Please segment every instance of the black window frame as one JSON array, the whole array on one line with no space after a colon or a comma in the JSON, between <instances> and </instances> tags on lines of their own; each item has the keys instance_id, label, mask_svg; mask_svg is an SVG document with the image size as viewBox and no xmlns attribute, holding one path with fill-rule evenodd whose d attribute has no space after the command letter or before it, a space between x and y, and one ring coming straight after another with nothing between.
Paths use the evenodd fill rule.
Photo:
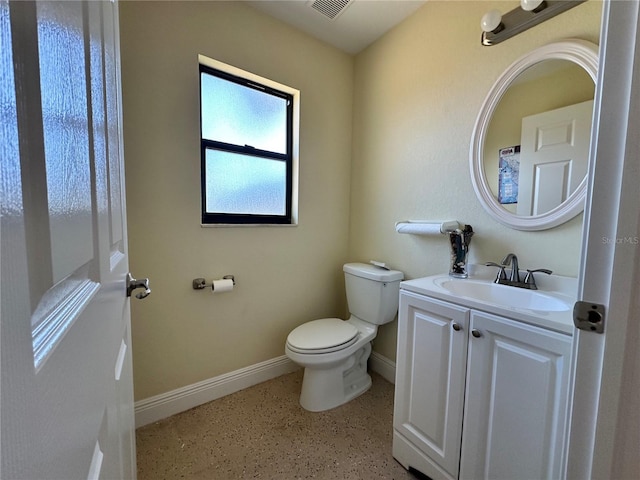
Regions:
<instances>
[{"instance_id":1,"label":"black window frame","mask_svg":"<svg viewBox=\"0 0 640 480\"><path fill-rule=\"evenodd\" d=\"M293 125L294 99L293 95L255 81L204 65L199 63L199 80L201 158L201 200L202 224L209 225L245 225L258 224L291 225L293 221ZM287 100L286 121L286 150L285 154L255 148L249 145L238 145L205 139L203 135L202 120L202 74L211 75L265 93ZM223 151L285 162L286 166L286 202L284 215L243 214L206 211L206 153L208 149Z\"/></svg>"}]
</instances>

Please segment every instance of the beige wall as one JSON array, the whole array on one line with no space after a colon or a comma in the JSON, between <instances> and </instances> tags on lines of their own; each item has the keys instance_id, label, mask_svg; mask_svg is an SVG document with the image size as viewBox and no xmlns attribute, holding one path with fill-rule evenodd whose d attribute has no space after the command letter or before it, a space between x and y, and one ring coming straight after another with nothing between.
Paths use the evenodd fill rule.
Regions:
<instances>
[{"instance_id":1,"label":"beige wall","mask_svg":"<svg viewBox=\"0 0 640 480\"><path fill-rule=\"evenodd\" d=\"M601 2L592 0L497 46L480 47L479 18L493 6L510 11L518 2L429 1L419 11L359 55L351 58L237 2L121 2L125 146L131 272L151 278L153 294L142 302L132 301L135 399L142 399L282 355L286 336L293 327L313 318L346 314L341 266L346 261L382 260L413 278L447 271L449 254L445 238L396 234L393 223L404 219L455 220L473 225L476 234L471 245L471 262L497 261L510 250L518 254L522 267L546 267L566 275L577 275L580 250L581 216L549 232L518 232L503 227L488 216L477 201L469 178L468 155L472 131L480 107L493 82L510 63L534 47L571 36L598 43ZM200 53L301 90L300 226L286 228L200 228L197 53ZM219 276L235 273L238 285L233 293L217 297L190 289L192 278ZM382 355L395 360L396 322L382 327L373 347Z\"/></svg>"},{"instance_id":2,"label":"beige wall","mask_svg":"<svg viewBox=\"0 0 640 480\"><path fill-rule=\"evenodd\" d=\"M353 58L237 2L124 2L120 3L124 122L130 261L134 276L150 276L153 293L143 301L132 301L132 319L135 395L138 400L283 355L286 336L298 324L323 316L344 316L345 306L341 265L347 260L353 83ZM207 228L200 227L200 186L198 53L301 90L301 130L299 227ZM208 292L191 290L191 279L198 277L220 277L226 274L235 274L238 286L232 293L214 297Z\"/></svg>"},{"instance_id":3,"label":"beige wall","mask_svg":"<svg viewBox=\"0 0 640 480\"><path fill-rule=\"evenodd\" d=\"M523 268L547 267L559 274L577 275L581 241L581 216L551 231L539 232L520 232L508 229L490 218L476 199L469 175L469 147L476 118L486 94L504 69L519 57L535 47L565 38L580 38L598 43L602 2L589 1L503 43L490 47L480 46L479 18L492 7L506 12L517 6L517 2L467 1L429 1L416 13L356 58L354 116L354 138L351 192L350 258L364 260L376 257L405 272L409 279L448 271L449 248L444 237L421 237L394 233L394 222L405 219L455 220L472 225L476 233L471 244L470 257L472 262L499 261L507 252L516 252ZM373 349L391 359L396 359L396 322L381 327Z\"/></svg>"}]
</instances>

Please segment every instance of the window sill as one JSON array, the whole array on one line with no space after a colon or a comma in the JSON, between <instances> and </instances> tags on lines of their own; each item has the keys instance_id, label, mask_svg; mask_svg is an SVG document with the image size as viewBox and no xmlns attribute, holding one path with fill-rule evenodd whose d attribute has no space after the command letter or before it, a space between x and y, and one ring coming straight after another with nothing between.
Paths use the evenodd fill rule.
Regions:
<instances>
[{"instance_id":1,"label":"window sill","mask_svg":"<svg viewBox=\"0 0 640 480\"><path fill-rule=\"evenodd\" d=\"M240 228L247 227L297 227L299 223L289 224L230 224L232 223L226 224L204 224L200 223L202 228L217 228L240 227Z\"/></svg>"}]
</instances>

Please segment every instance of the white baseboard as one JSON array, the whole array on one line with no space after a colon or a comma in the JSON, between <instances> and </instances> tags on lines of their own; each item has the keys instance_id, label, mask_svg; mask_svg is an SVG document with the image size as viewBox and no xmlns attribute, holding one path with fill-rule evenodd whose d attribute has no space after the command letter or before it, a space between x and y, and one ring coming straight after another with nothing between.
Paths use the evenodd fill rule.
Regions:
<instances>
[{"instance_id":1,"label":"white baseboard","mask_svg":"<svg viewBox=\"0 0 640 480\"><path fill-rule=\"evenodd\" d=\"M369 368L373 371L379 374L386 380L393 384L395 384L396 363L392 361L386 357L374 351L371 354L369 361Z\"/></svg>"},{"instance_id":2,"label":"white baseboard","mask_svg":"<svg viewBox=\"0 0 640 480\"><path fill-rule=\"evenodd\" d=\"M301 368L284 355L279 357L256 364L206 380L139 401L135 403L135 420L136 428L155 422L176 414L249 387L294 371ZM395 374L396 366L394 362L376 352L372 352L369 361L369 368L391 383L395 383Z\"/></svg>"},{"instance_id":3,"label":"white baseboard","mask_svg":"<svg viewBox=\"0 0 640 480\"><path fill-rule=\"evenodd\" d=\"M294 371L301 368L284 355L279 357L269 360L171 391L135 402L135 420L136 428L146 425L249 387Z\"/></svg>"}]
</instances>

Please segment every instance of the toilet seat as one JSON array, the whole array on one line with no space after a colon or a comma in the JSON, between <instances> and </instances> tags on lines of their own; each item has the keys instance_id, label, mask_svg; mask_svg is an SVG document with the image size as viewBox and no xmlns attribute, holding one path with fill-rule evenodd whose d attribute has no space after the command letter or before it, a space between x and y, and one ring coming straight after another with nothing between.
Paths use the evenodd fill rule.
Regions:
<instances>
[{"instance_id":1,"label":"toilet seat","mask_svg":"<svg viewBox=\"0 0 640 480\"><path fill-rule=\"evenodd\" d=\"M287 345L293 351L299 353L315 354L328 353L344 349L355 343L358 338L358 329L352 324L337 318L328 318L311 321L297 327L290 333L287 339Z\"/></svg>"}]
</instances>

